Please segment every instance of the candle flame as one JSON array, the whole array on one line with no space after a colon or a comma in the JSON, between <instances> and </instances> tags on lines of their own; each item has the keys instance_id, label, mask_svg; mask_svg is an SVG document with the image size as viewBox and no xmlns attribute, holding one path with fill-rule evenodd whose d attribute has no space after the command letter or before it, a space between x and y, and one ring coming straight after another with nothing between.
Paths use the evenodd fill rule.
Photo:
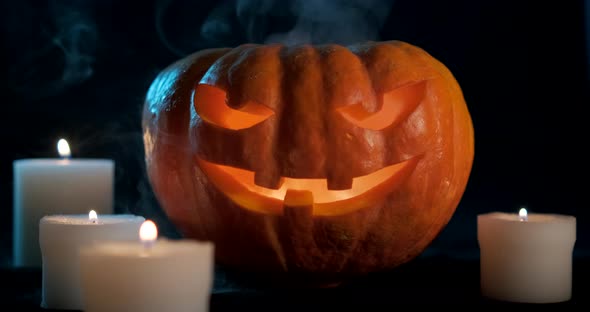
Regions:
<instances>
[{"instance_id":1,"label":"candle flame","mask_svg":"<svg viewBox=\"0 0 590 312\"><path fill-rule=\"evenodd\" d=\"M92 223L96 223L98 218L98 216L95 210L91 210L89 213L89 221L94 222Z\"/></svg>"},{"instance_id":2,"label":"candle flame","mask_svg":"<svg viewBox=\"0 0 590 312\"><path fill-rule=\"evenodd\" d=\"M157 239L158 235L158 231L156 226L154 222L150 220L145 220L147 221L144 221L140 228L139 232L140 240L147 246L151 246Z\"/></svg>"},{"instance_id":3,"label":"candle flame","mask_svg":"<svg viewBox=\"0 0 590 312\"><path fill-rule=\"evenodd\" d=\"M522 221L527 221L528 219L528 213L526 209L525 208L521 208L519 211L519 220Z\"/></svg>"},{"instance_id":4,"label":"candle flame","mask_svg":"<svg viewBox=\"0 0 590 312\"><path fill-rule=\"evenodd\" d=\"M63 138L58 141L57 146L58 152L60 156L61 157L65 158L69 158L71 155L71 151L68 142L64 139Z\"/></svg>"}]
</instances>

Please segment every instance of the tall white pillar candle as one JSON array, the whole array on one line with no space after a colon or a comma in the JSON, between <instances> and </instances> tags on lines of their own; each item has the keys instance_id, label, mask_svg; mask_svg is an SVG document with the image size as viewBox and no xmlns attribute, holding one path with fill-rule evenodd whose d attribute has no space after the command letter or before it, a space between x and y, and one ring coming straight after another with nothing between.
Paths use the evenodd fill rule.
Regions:
<instances>
[{"instance_id":1,"label":"tall white pillar candle","mask_svg":"<svg viewBox=\"0 0 590 312\"><path fill-rule=\"evenodd\" d=\"M99 214L109 214L113 212L113 205L114 161L106 159L25 159L14 161L13 166L14 183L13 230L13 266L41 267L41 256L38 238L39 234L38 227L40 219L45 215L60 214L79 214L86 213L90 210L95 210ZM70 154L63 154L66 158Z\"/></svg>"},{"instance_id":2,"label":"tall white pillar candle","mask_svg":"<svg viewBox=\"0 0 590 312\"><path fill-rule=\"evenodd\" d=\"M552 214L526 214L526 210L521 211L520 215L496 212L478 215L478 239L481 253L480 257L481 289L483 295L490 298L504 301L534 303L547 303L567 301L571 298L572 278L572 257L576 236L576 218L571 216Z\"/></svg>"},{"instance_id":3,"label":"tall white pillar candle","mask_svg":"<svg viewBox=\"0 0 590 312\"><path fill-rule=\"evenodd\" d=\"M174 241L166 240L151 241L145 238L143 243L102 242L83 248L80 255L84 304L84 311L90 312L107 311L111 312L126 311L148 311L203 312L208 311L213 278L213 243L187 240ZM142 227L144 238L149 237L151 232Z\"/></svg>"},{"instance_id":4,"label":"tall white pillar candle","mask_svg":"<svg viewBox=\"0 0 590 312\"><path fill-rule=\"evenodd\" d=\"M98 215L90 218L88 214L82 215L62 215L46 216L42 218L39 225L40 231L40 242L42 254L42 307L52 309L82 310L83 306L81 294L79 257L79 249L96 241L108 240L113 241L136 241L137 233L145 218L132 215Z\"/></svg>"}]
</instances>

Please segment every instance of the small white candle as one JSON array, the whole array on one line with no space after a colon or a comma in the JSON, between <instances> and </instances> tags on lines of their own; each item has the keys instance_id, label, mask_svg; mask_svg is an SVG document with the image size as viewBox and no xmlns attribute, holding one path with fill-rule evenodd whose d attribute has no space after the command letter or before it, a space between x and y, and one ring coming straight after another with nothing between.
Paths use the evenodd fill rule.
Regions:
<instances>
[{"instance_id":1,"label":"small white candle","mask_svg":"<svg viewBox=\"0 0 590 312\"><path fill-rule=\"evenodd\" d=\"M571 298L572 278L572 255L576 237L576 219L572 216L552 214L527 214L526 210L521 209L518 215L498 212L478 215L478 238L480 249L481 292L484 296L494 299L515 302L538 303L549 303L566 301Z\"/></svg>"},{"instance_id":2,"label":"small white candle","mask_svg":"<svg viewBox=\"0 0 590 312\"><path fill-rule=\"evenodd\" d=\"M95 211L91 211L88 215L64 215L46 216L42 218L39 225L40 231L40 241L42 253L42 307L52 309L83 310L83 305L81 296L79 254L80 247L102 240L127 241L136 240L138 230L145 218L132 215L97 215Z\"/></svg>"},{"instance_id":3,"label":"small white candle","mask_svg":"<svg viewBox=\"0 0 590 312\"><path fill-rule=\"evenodd\" d=\"M100 311L116 312L121 311L173 311L178 312L187 311L208 311L209 302L213 279L213 256L214 247L212 243L186 240L174 241L161 239L156 241L157 229L151 221L146 221L140 230L141 242L128 243L118 242L100 242L81 249L81 267L84 310L89 312Z\"/></svg>"},{"instance_id":4,"label":"small white candle","mask_svg":"<svg viewBox=\"0 0 590 312\"><path fill-rule=\"evenodd\" d=\"M70 159L70 150L66 141L62 139L57 143L58 151L63 159L24 159L14 161L13 166L14 183L13 228L13 266L41 267L41 260L38 225L41 218L46 215L61 214L78 214L87 213L90 209L94 209L100 214L109 214L113 212L113 187L114 161L106 159Z\"/></svg>"}]
</instances>

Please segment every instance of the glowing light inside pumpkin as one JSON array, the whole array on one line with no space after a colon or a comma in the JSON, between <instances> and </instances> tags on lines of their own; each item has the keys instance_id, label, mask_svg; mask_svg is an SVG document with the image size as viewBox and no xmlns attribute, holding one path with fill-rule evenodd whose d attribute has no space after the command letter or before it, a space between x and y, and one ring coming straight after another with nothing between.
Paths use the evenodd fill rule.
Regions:
<instances>
[{"instance_id":1,"label":"glowing light inside pumpkin","mask_svg":"<svg viewBox=\"0 0 590 312\"><path fill-rule=\"evenodd\" d=\"M139 231L139 234L141 242L143 243L145 247L150 247L154 244L157 239L158 235L158 231L156 226L154 222L150 220L145 220L142 224Z\"/></svg>"},{"instance_id":2,"label":"glowing light inside pumpkin","mask_svg":"<svg viewBox=\"0 0 590 312\"><path fill-rule=\"evenodd\" d=\"M423 80L422 82L414 83L401 87L383 94L380 110L376 112L372 113L365 110L361 103L354 105L349 105L341 107L337 109L348 121L360 127L373 130L381 130L389 126L397 124L406 119L409 114L414 111L421 102L424 96L426 83Z\"/></svg>"},{"instance_id":3,"label":"glowing light inside pumpkin","mask_svg":"<svg viewBox=\"0 0 590 312\"><path fill-rule=\"evenodd\" d=\"M196 88L194 97L195 109L197 113L204 121L227 129L236 130L249 128L265 120L275 114L272 110L264 105L251 101L247 103L239 109L233 109L227 105L226 92L216 87L203 84L199 84Z\"/></svg>"},{"instance_id":4,"label":"glowing light inside pumpkin","mask_svg":"<svg viewBox=\"0 0 590 312\"><path fill-rule=\"evenodd\" d=\"M89 213L89 221L93 222L91 223L96 223L98 219L98 216L95 210L91 210Z\"/></svg>"},{"instance_id":5,"label":"glowing light inside pumpkin","mask_svg":"<svg viewBox=\"0 0 590 312\"><path fill-rule=\"evenodd\" d=\"M526 209L525 208L521 208L519 211L519 220L522 221L527 221L528 219L528 213Z\"/></svg>"},{"instance_id":6,"label":"glowing light inside pumpkin","mask_svg":"<svg viewBox=\"0 0 590 312\"><path fill-rule=\"evenodd\" d=\"M254 181L255 172L244 169L216 164L197 158L199 165L216 187L221 190L234 201L244 207L261 212L280 214L284 200L288 190L310 191L313 199L314 215L337 215L346 211L353 211L362 205L373 200L368 194L372 192L384 192L379 188L385 186L386 190L390 191L395 183L399 183L404 178L409 175L417 163L418 157L414 157L403 162L388 166L367 175L354 178L350 189L342 190L328 190L326 179L304 179L281 177L279 189L271 189L257 185ZM340 207L338 203L350 200L356 198L360 199L354 203L348 202ZM261 205L261 200L267 201ZM338 205L338 209L333 208Z\"/></svg>"},{"instance_id":7,"label":"glowing light inside pumpkin","mask_svg":"<svg viewBox=\"0 0 590 312\"><path fill-rule=\"evenodd\" d=\"M64 139L63 138L59 140L57 144L58 154L59 152L60 157L65 158L69 158L71 155L71 151L68 142Z\"/></svg>"}]
</instances>

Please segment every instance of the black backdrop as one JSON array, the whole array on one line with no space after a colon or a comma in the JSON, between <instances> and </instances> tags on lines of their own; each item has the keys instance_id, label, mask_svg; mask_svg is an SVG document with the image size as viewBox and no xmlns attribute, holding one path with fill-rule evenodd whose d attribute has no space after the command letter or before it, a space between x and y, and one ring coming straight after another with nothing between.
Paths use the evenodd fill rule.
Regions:
<instances>
[{"instance_id":1,"label":"black backdrop","mask_svg":"<svg viewBox=\"0 0 590 312\"><path fill-rule=\"evenodd\" d=\"M468 257L477 256L476 214L495 210L515 212L523 205L532 211L572 214L578 218L577 253L588 249L588 205L585 199L588 169L585 149L588 142L585 109L589 104L588 63L584 17L584 1L553 1L550 5L537 1L457 1L415 0L283 1L258 0L212 1L151 0L139 1L98 0L94 1L6 1L0 1L0 101L1 105L0 140L0 234L1 265L10 262L12 226L12 161L19 158L54 157L57 138L64 137L70 141L75 157L104 157L116 160L116 211L133 213L156 219L163 233L173 237L177 235L154 199L144 173L140 113L147 88L159 70L180 57L198 49L279 40L316 43L398 39L420 46L449 67L461 85L474 122L476 141L475 161L467 190L452 220L428 251Z\"/></svg>"}]
</instances>

